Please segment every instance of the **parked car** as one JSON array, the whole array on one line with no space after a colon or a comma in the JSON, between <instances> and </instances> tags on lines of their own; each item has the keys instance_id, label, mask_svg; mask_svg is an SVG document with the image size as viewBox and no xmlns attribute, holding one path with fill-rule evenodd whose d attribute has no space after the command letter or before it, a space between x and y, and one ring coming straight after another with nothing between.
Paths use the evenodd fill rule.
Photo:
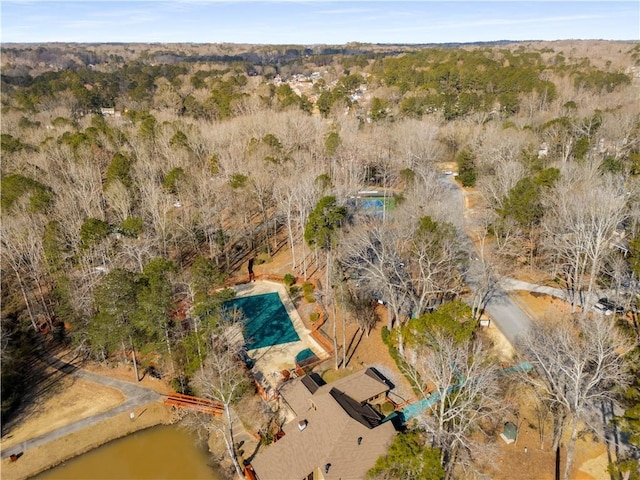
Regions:
<instances>
[{"instance_id":1,"label":"parked car","mask_svg":"<svg viewBox=\"0 0 640 480\"><path fill-rule=\"evenodd\" d=\"M597 303L594 304L593 309L605 315L611 315L614 313L624 313L624 308L621 306L616 304L612 301L605 297L599 299Z\"/></svg>"},{"instance_id":2,"label":"parked car","mask_svg":"<svg viewBox=\"0 0 640 480\"><path fill-rule=\"evenodd\" d=\"M599 303L603 305L608 309L615 313L624 313L624 307L621 307L623 306L617 304L609 299L605 297L598 299L598 303Z\"/></svg>"},{"instance_id":3,"label":"parked car","mask_svg":"<svg viewBox=\"0 0 640 480\"><path fill-rule=\"evenodd\" d=\"M598 302L593 305L593 309L598 312L608 316L612 315L613 311L605 306L605 305L599 302Z\"/></svg>"}]
</instances>

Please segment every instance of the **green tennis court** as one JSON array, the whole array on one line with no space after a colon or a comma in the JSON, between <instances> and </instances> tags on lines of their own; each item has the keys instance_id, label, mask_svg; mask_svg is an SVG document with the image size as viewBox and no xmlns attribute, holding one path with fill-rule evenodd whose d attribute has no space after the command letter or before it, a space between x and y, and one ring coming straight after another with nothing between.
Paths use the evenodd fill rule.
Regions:
<instances>
[{"instance_id":1,"label":"green tennis court","mask_svg":"<svg viewBox=\"0 0 640 480\"><path fill-rule=\"evenodd\" d=\"M225 309L238 308L243 312L245 319L245 337L247 341L246 349L249 350L298 341L300 339L284 306L277 292L236 298L224 303Z\"/></svg>"}]
</instances>

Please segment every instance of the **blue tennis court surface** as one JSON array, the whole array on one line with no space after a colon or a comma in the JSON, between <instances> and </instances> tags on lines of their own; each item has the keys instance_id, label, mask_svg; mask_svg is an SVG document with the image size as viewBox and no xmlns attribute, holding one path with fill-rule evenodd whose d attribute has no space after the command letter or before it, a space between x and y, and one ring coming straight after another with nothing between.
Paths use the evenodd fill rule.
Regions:
<instances>
[{"instance_id":1,"label":"blue tennis court surface","mask_svg":"<svg viewBox=\"0 0 640 480\"><path fill-rule=\"evenodd\" d=\"M350 200L350 205L354 206L361 213L368 215L378 216L382 216L384 211L391 212L395 209L396 201L392 195L388 197L368 197L358 198Z\"/></svg>"},{"instance_id":2,"label":"blue tennis court surface","mask_svg":"<svg viewBox=\"0 0 640 480\"><path fill-rule=\"evenodd\" d=\"M300 339L284 306L277 292L236 298L224 303L225 308L239 308L245 316L245 337L247 341L246 350L251 350L264 347L299 341Z\"/></svg>"},{"instance_id":3,"label":"blue tennis court surface","mask_svg":"<svg viewBox=\"0 0 640 480\"><path fill-rule=\"evenodd\" d=\"M360 204L361 208L366 209L375 209L373 210L381 209L385 206L384 205L383 199L376 198L372 198L370 199L365 199L360 201Z\"/></svg>"}]
</instances>

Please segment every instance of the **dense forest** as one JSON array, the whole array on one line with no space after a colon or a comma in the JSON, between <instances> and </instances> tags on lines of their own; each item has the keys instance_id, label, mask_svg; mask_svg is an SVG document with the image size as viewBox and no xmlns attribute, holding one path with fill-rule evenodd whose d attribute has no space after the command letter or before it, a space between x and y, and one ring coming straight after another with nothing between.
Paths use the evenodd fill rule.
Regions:
<instances>
[{"instance_id":1,"label":"dense forest","mask_svg":"<svg viewBox=\"0 0 640 480\"><path fill-rule=\"evenodd\" d=\"M428 359L426 338L456 338L450 348L471 341L471 323L451 325L450 318L475 321L491 276L526 269L545 272L550 281L568 292L579 326L589 311L582 306L600 290L610 290L629 315L621 320L618 334L637 348L640 276L640 44L631 42L558 42L433 46L351 45L330 47L214 45L60 44L3 46L1 71L2 349L2 416L9 419L29 385L23 374L40 339L63 343L99 362L126 361L135 350L143 368L151 365L170 376L175 388L186 393L198 388L193 376L205 366L213 332L228 321L218 307L231 294L224 281L252 257L267 259L282 246L291 252L291 274L304 280L319 270L325 298L366 329L372 325L364 306L374 298L385 298L388 313L386 334L396 356ZM451 169L462 187L479 195L472 226L488 264L471 297L468 286L470 247L460 219L451 218L440 177ZM472 448L443 434L433 446L442 448L443 475L455 475L452 465L471 469ZM637 460L640 384L623 380L624 391L614 392L627 411L626 421L635 431L628 461ZM395 202L379 217L354 209L352 198L362 190L386 191ZM415 361L412 371L416 381L433 366ZM569 408L557 418L581 418L581 411ZM537 353L535 338L522 351ZM488 403L476 408L497 409Z\"/></svg>"}]
</instances>

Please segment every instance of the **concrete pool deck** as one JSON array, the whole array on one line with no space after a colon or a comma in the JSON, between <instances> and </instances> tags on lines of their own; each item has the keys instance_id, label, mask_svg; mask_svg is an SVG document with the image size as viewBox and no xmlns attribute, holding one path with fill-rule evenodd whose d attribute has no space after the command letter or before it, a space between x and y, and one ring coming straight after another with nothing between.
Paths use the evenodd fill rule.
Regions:
<instances>
[{"instance_id":1,"label":"concrete pool deck","mask_svg":"<svg viewBox=\"0 0 640 480\"><path fill-rule=\"evenodd\" d=\"M257 280L257 281L232 287L238 297L252 296L268 293L277 293L284 306L298 336L298 341L269 346L248 351L249 356L256 362L253 369L262 372L264 378L271 386L275 387L281 377L281 371L294 368L296 355L301 351L307 348L311 349L320 360L327 360L330 356L317 341L312 338L311 332L304 324L296 308L289 296L285 286L277 282L265 280Z\"/></svg>"}]
</instances>

